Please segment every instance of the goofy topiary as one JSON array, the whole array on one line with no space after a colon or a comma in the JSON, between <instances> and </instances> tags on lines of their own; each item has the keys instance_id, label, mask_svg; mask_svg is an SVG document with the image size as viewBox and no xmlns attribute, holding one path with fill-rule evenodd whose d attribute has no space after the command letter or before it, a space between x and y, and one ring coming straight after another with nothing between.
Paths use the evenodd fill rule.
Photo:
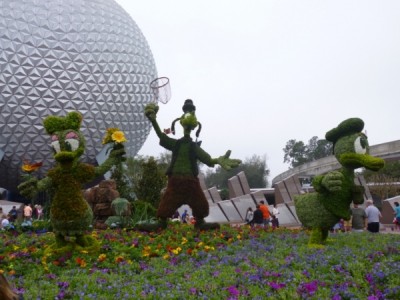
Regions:
<instances>
[{"instance_id":1,"label":"goofy topiary","mask_svg":"<svg viewBox=\"0 0 400 300\"><path fill-rule=\"evenodd\" d=\"M79 157L83 154L85 147L85 141L80 129L82 118L81 114L77 112L69 112L66 117L50 116L44 120L44 127L47 133L51 135L51 145L54 151L54 155L57 165L48 172L47 177L40 180L32 178L18 186L19 190L22 195L26 197L34 197L39 191L50 190L54 194L51 200L50 217L52 227L56 237L56 243L49 248L49 251L59 252L75 250L97 251L99 247L98 243L91 235L85 234L92 223L93 215L92 211L85 199L83 198L82 185L92 180L108 171L113 165L119 161L125 153L123 146L116 150L111 150L109 157L103 164L97 167L84 163L79 162Z\"/></svg>"},{"instance_id":2,"label":"goofy topiary","mask_svg":"<svg viewBox=\"0 0 400 300\"><path fill-rule=\"evenodd\" d=\"M229 159L230 151L227 151L225 155L218 158L213 158L200 147L200 143L193 141L190 135L191 131L198 127L196 134L198 138L201 129L201 125L198 121L195 114L196 107L193 104L193 100L187 99L182 107L184 114L180 117L173 121L171 129L173 134L175 134L175 124L178 120L184 129L184 136L180 139L174 139L169 137L161 131L156 119L156 117L159 107L153 103L148 104L145 108L145 114L152 124L155 131L160 140L160 145L172 152L172 161L167 171L168 181L167 187L161 199L157 212L157 216L160 221L156 224L142 224L137 228L141 230L154 230L167 227L167 218L170 218L181 205L186 204L190 206L196 221L195 226L198 229L212 229L219 228L219 224L215 223L207 223L203 220L209 213L209 206L199 182L198 175L198 161L212 167L216 164L227 170L237 167L241 162L239 159Z\"/></svg>"},{"instance_id":3,"label":"goofy topiary","mask_svg":"<svg viewBox=\"0 0 400 300\"><path fill-rule=\"evenodd\" d=\"M303 226L312 230L309 242L310 245L321 245L325 243L330 230L340 219L349 220L351 216L350 211L350 206L351 202L358 204L364 203L363 192L363 188L354 184L354 170L358 168L363 167L376 172L384 166L384 160L369 155L369 147L367 136L361 132L364 127L364 122L358 118L351 118L342 122L335 128L326 133L326 140L332 142L334 154L342 167L339 171L333 171L325 175L316 176L312 182L315 192L296 196L294 200L295 204L296 212Z\"/></svg>"}]
</instances>

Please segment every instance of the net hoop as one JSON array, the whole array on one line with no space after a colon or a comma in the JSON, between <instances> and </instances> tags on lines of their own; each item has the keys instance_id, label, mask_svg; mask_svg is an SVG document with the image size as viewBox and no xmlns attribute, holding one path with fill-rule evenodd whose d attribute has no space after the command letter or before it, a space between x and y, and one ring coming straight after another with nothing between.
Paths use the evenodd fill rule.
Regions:
<instances>
[{"instance_id":1,"label":"net hoop","mask_svg":"<svg viewBox=\"0 0 400 300\"><path fill-rule=\"evenodd\" d=\"M150 82L150 87L152 90L155 99L165 104L170 100L171 95L171 91L168 77L159 77Z\"/></svg>"}]
</instances>

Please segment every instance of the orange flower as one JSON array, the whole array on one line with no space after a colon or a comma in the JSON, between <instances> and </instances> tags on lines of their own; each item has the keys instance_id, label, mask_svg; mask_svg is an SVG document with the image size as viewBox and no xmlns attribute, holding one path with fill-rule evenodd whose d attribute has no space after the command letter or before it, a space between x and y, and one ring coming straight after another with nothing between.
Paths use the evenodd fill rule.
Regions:
<instances>
[{"instance_id":1,"label":"orange flower","mask_svg":"<svg viewBox=\"0 0 400 300\"><path fill-rule=\"evenodd\" d=\"M120 256L118 256L115 258L115 261L116 263L120 263L124 261L124 257Z\"/></svg>"},{"instance_id":2,"label":"orange flower","mask_svg":"<svg viewBox=\"0 0 400 300\"><path fill-rule=\"evenodd\" d=\"M82 266L82 268L86 266L86 264L85 260L78 257L76 258L76 262L81 268Z\"/></svg>"}]
</instances>

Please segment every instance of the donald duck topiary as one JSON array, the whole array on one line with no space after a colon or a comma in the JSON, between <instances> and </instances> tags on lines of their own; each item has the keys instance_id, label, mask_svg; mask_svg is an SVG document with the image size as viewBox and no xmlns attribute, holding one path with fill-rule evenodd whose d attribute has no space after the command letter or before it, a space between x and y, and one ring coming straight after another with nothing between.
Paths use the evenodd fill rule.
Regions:
<instances>
[{"instance_id":1,"label":"donald duck topiary","mask_svg":"<svg viewBox=\"0 0 400 300\"><path fill-rule=\"evenodd\" d=\"M363 193L363 188L354 184L354 170L358 168L363 167L376 172L384 166L384 160L369 155L369 146L367 136L361 132L364 127L364 122L358 118L351 118L342 122L335 128L327 132L325 138L329 141L333 143L333 150L336 158L342 166L341 170L331 172L325 175L316 176L312 182L315 192L296 196L294 200L297 216L304 227L311 229L311 235L309 241L309 245L321 245L326 242L330 229L341 219L350 220L350 204L353 202L360 205L364 202Z\"/></svg>"},{"instance_id":2,"label":"donald duck topiary","mask_svg":"<svg viewBox=\"0 0 400 300\"><path fill-rule=\"evenodd\" d=\"M111 150L109 157L102 165L96 167L79 161L79 157L83 154L85 147L85 141L80 129L82 118L81 114L77 112L70 112L65 117L49 116L44 121L44 127L47 133L51 135L51 145L54 151L54 157L57 163L55 167L50 170L45 178L39 180L33 177L19 185L18 189L23 196L33 198L38 191L51 190L53 196L51 200L50 215L51 224L56 238L55 244L49 247L48 251L70 251L76 249L90 251L96 251L99 247L97 241L90 235L86 233L92 223L93 215L91 208L83 197L82 186L108 171L112 166L121 161L125 152L122 144L125 140L123 133L119 131L108 132L107 138L114 141L116 148Z\"/></svg>"}]
</instances>

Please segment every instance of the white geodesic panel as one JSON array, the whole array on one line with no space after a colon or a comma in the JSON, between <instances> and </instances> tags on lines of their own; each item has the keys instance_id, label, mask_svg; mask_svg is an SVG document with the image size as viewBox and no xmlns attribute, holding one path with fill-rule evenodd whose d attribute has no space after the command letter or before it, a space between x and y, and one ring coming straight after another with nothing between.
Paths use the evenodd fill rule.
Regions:
<instances>
[{"instance_id":1,"label":"white geodesic panel","mask_svg":"<svg viewBox=\"0 0 400 300\"><path fill-rule=\"evenodd\" d=\"M33 162L44 161L39 175L43 175L54 163L50 146L50 138L45 132L41 121L48 115L64 116L69 111L80 111L84 117L82 129L86 139L86 148L84 161L95 163L95 156L102 149L101 140L107 127L117 127L124 131L128 141L126 145L128 155L134 156L140 150L148 135L151 128L143 113L144 106L152 100L152 96L149 83L158 76L152 54L145 38L136 24L124 10L114 0L0 0L0 147L5 153L0 165L0 186L13 191L20 180L21 173L20 169L23 159Z\"/></svg>"}]
</instances>

